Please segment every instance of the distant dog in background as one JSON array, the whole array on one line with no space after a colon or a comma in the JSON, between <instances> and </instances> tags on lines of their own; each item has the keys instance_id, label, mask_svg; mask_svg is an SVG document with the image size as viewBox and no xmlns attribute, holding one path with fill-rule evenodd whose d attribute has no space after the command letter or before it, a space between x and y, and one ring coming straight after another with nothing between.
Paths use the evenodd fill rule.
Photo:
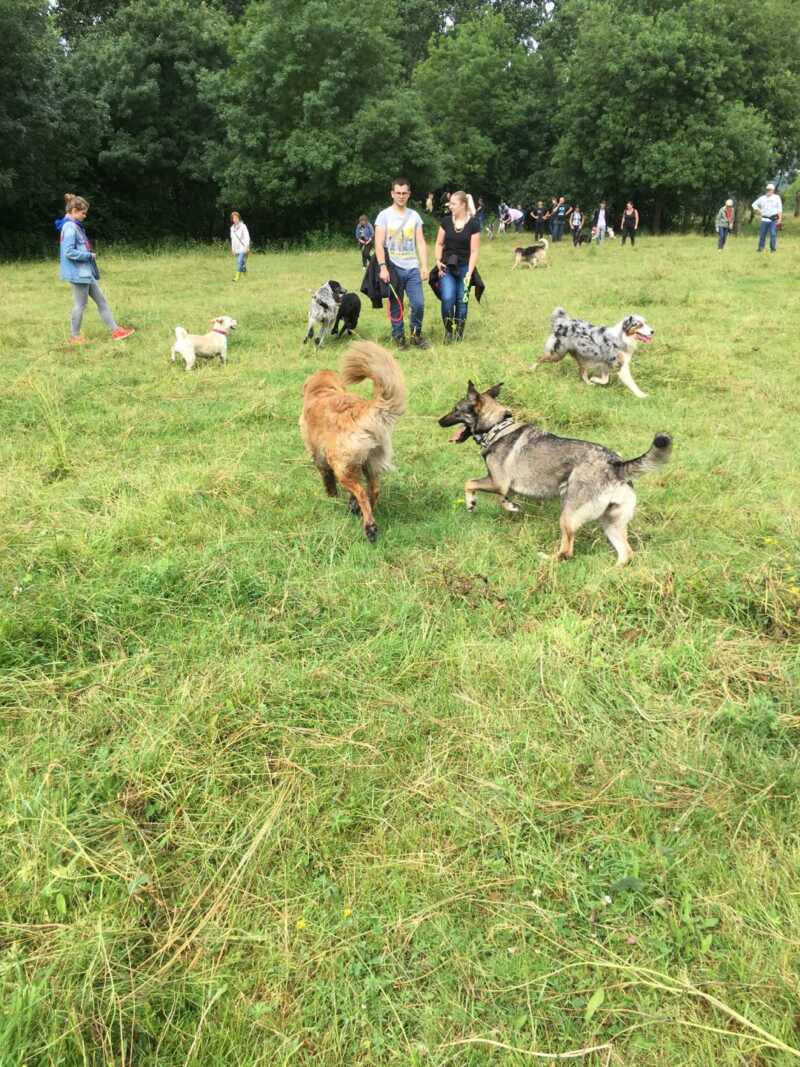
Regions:
<instances>
[{"instance_id":1,"label":"distant dog in background","mask_svg":"<svg viewBox=\"0 0 800 1067\"><path fill-rule=\"evenodd\" d=\"M331 330L336 318L338 308L345 291L338 281L330 280L321 286L312 296L309 309L307 333L303 341L304 345L310 338L315 340L316 347L321 347L327 333ZM319 337L314 339L314 327L319 327Z\"/></svg>"},{"instance_id":2,"label":"distant dog in background","mask_svg":"<svg viewBox=\"0 0 800 1067\"><path fill-rule=\"evenodd\" d=\"M658 433L647 453L626 462L616 453L601 445L577 439L559 437L531 424L517 422L510 411L497 400L502 382L480 394L470 380L465 397L438 421L441 427L462 426L462 430L450 440L461 444L471 436L479 444L489 476L466 481L465 502L468 511L474 512L477 492L498 494L502 508L511 513L520 510L509 498L510 493L533 499L562 498L560 559L572 558L576 533L586 522L598 520L617 555L619 566L625 565L634 555L627 537L627 527L635 512L636 498L630 479L656 469L670 459L672 445L670 435Z\"/></svg>"},{"instance_id":3,"label":"distant dog in background","mask_svg":"<svg viewBox=\"0 0 800 1067\"><path fill-rule=\"evenodd\" d=\"M515 259L512 270L522 265L527 266L532 269L549 265L548 255L549 243L546 238L541 238L533 245L525 247L515 247L514 252Z\"/></svg>"},{"instance_id":4,"label":"distant dog in background","mask_svg":"<svg viewBox=\"0 0 800 1067\"><path fill-rule=\"evenodd\" d=\"M562 307L557 307L551 315L552 332L545 342L545 352L530 369L535 369L538 364L558 362L568 354L572 355L578 364L580 377L586 384L603 385L608 383L611 371L616 371L620 380L638 398L646 397L634 381L630 369L630 364L637 342L649 343L653 338L654 332L640 315L629 315L613 326L596 326L585 320L571 318ZM591 377L589 372L597 372L600 377Z\"/></svg>"},{"instance_id":5,"label":"distant dog in background","mask_svg":"<svg viewBox=\"0 0 800 1067\"><path fill-rule=\"evenodd\" d=\"M305 445L322 477L326 492L333 497L337 492L337 482L351 494L351 509L360 512L365 536L374 543L379 532L372 513L378 499L380 475L390 467L392 456L392 433L396 422L406 411L406 390L402 369L390 353L373 342L360 341L353 344L344 354L341 375L331 370L320 370L309 377L304 384L304 401L299 423ZM373 398L367 400L346 391L345 386L369 378L374 382ZM362 487L362 475L366 476L367 490Z\"/></svg>"},{"instance_id":6,"label":"distant dog in background","mask_svg":"<svg viewBox=\"0 0 800 1067\"><path fill-rule=\"evenodd\" d=\"M345 291L341 299L331 334L331 336L339 336L340 324L343 335L350 335L356 330L361 310L361 302L358 293Z\"/></svg>"},{"instance_id":7,"label":"distant dog in background","mask_svg":"<svg viewBox=\"0 0 800 1067\"><path fill-rule=\"evenodd\" d=\"M171 349L171 361L175 362L178 357L182 358L187 371L194 368L198 356L202 358L218 358L223 366L227 360L227 340L229 332L237 328L238 322L229 316L218 316L210 322L212 330L203 335L191 335L181 326L175 326L175 342Z\"/></svg>"}]
</instances>

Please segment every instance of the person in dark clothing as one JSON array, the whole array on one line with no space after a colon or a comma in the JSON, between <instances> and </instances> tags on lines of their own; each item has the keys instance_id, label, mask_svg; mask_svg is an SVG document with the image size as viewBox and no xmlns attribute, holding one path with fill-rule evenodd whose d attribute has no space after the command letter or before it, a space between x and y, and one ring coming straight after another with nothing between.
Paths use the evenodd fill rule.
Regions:
<instances>
[{"instance_id":1,"label":"person in dark clothing","mask_svg":"<svg viewBox=\"0 0 800 1067\"><path fill-rule=\"evenodd\" d=\"M374 229L367 216L363 213L359 218L358 223L355 229L355 236L361 252L362 258L362 266L367 267L372 250L374 239Z\"/></svg>"},{"instance_id":2,"label":"person in dark clothing","mask_svg":"<svg viewBox=\"0 0 800 1067\"><path fill-rule=\"evenodd\" d=\"M440 277L441 312L445 330L444 344L462 340L467 316L467 296L472 275L477 263L480 247L480 227L476 219L469 216L467 194L458 190L450 196L451 215L442 218L435 245L435 257Z\"/></svg>"},{"instance_id":3,"label":"person in dark clothing","mask_svg":"<svg viewBox=\"0 0 800 1067\"><path fill-rule=\"evenodd\" d=\"M584 221L584 215L580 208L576 205L573 209L570 215L569 220L573 244L574 248L580 245L580 236Z\"/></svg>"},{"instance_id":4,"label":"person in dark clothing","mask_svg":"<svg viewBox=\"0 0 800 1067\"><path fill-rule=\"evenodd\" d=\"M622 245L624 246L626 238L630 238L631 246L635 247L635 235L639 226L639 214L632 201L628 201L621 217Z\"/></svg>"},{"instance_id":5,"label":"person in dark clothing","mask_svg":"<svg viewBox=\"0 0 800 1067\"><path fill-rule=\"evenodd\" d=\"M560 242L562 238L567 219L570 214L572 209L566 205L564 196L558 198L555 206L552 211L553 223L552 235L554 242Z\"/></svg>"},{"instance_id":6,"label":"person in dark clothing","mask_svg":"<svg viewBox=\"0 0 800 1067\"><path fill-rule=\"evenodd\" d=\"M533 210L529 213L531 218L533 219L535 236L537 240L543 238L548 213L543 201L539 200Z\"/></svg>"}]
</instances>

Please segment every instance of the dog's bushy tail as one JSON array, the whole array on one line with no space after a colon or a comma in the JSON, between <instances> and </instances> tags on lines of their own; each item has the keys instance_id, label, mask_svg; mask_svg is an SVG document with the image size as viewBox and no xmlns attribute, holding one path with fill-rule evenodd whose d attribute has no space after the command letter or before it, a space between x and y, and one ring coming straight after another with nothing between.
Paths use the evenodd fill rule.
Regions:
<instances>
[{"instance_id":1,"label":"dog's bushy tail","mask_svg":"<svg viewBox=\"0 0 800 1067\"><path fill-rule=\"evenodd\" d=\"M175 332L176 340L180 341L187 337L187 333L186 329L181 326L175 326Z\"/></svg>"},{"instance_id":2,"label":"dog's bushy tail","mask_svg":"<svg viewBox=\"0 0 800 1067\"><path fill-rule=\"evenodd\" d=\"M627 461L617 461L614 465L623 481L651 472L670 460L672 448L672 439L667 433L659 433L654 437L652 445L643 455Z\"/></svg>"},{"instance_id":3,"label":"dog's bushy tail","mask_svg":"<svg viewBox=\"0 0 800 1067\"><path fill-rule=\"evenodd\" d=\"M350 346L344 355L341 374L344 384L353 384L368 378L372 380L375 386L373 403L388 414L396 418L402 416L406 410L406 388L403 373L399 365L390 352L375 343L367 341L359 341Z\"/></svg>"},{"instance_id":4,"label":"dog's bushy tail","mask_svg":"<svg viewBox=\"0 0 800 1067\"><path fill-rule=\"evenodd\" d=\"M537 240L536 245L537 248L542 248L546 251L550 250L549 249L549 243L546 238L542 237ZM565 316L566 312L560 308L555 310L562 312Z\"/></svg>"},{"instance_id":5,"label":"dog's bushy tail","mask_svg":"<svg viewBox=\"0 0 800 1067\"><path fill-rule=\"evenodd\" d=\"M557 320L567 318L568 314L564 308L559 306L555 308L551 314L550 318L551 324L555 324Z\"/></svg>"}]
</instances>

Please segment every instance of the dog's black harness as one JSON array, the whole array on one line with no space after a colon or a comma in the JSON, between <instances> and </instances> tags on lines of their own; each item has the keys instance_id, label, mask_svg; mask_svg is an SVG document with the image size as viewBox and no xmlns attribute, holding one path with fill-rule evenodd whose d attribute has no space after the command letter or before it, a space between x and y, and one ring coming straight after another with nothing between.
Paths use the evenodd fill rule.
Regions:
<instances>
[{"instance_id":1,"label":"dog's black harness","mask_svg":"<svg viewBox=\"0 0 800 1067\"><path fill-rule=\"evenodd\" d=\"M508 416L484 433L478 433L472 432L472 435L481 448L481 453L484 458L500 437L504 436L513 427L515 423L513 416Z\"/></svg>"}]
</instances>

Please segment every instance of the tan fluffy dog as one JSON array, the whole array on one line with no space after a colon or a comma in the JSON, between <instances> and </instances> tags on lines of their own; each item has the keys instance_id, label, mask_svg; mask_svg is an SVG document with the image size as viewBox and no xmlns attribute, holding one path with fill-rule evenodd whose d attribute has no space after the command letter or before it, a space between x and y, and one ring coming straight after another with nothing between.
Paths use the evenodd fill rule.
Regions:
<instances>
[{"instance_id":1,"label":"tan fluffy dog","mask_svg":"<svg viewBox=\"0 0 800 1067\"><path fill-rule=\"evenodd\" d=\"M321 475L327 494L335 497L338 483L351 494L351 509L360 511L365 536L373 543L377 538L378 528L374 521L373 512L379 493L379 476L390 467L392 456L392 434L395 423L406 411L406 390L402 370L390 353L373 342L360 341L354 344L344 353L341 375L331 370L320 370L309 377L304 384L304 401L299 423L304 442ZM346 391L344 386L370 378L374 384L373 398L367 400ZM367 492L362 485L362 474L367 478Z\"/></svg>"}]
</instances>

